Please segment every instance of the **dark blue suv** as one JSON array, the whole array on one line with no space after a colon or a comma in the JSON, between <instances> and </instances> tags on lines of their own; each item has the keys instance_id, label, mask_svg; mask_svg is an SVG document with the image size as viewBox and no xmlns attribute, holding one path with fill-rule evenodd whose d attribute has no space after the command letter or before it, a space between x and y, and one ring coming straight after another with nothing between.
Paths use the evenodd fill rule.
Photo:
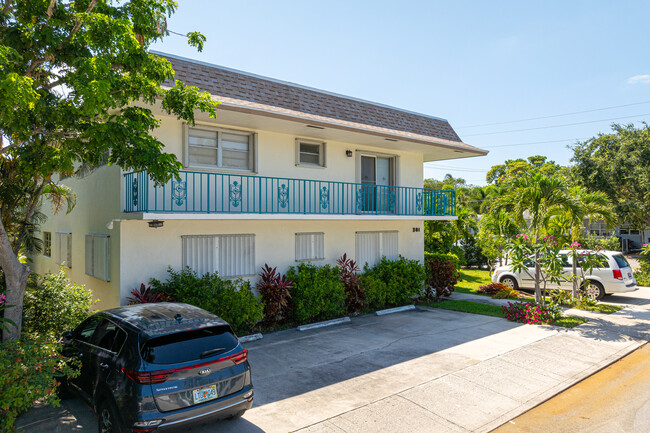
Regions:
<instances>
[{"instance_id":1,"label":"dark blue suv","mask_svg":"<svg viewBox=\"0 0 650 433\"><path fill-rule=\"evenodd\" d=\"M183 303L152 303L121 307L96 313L73 330L64 334L64 354L81 360L81 373L79 377L62 382L62 392L72 388L93 405L97 414L99 432L157 432L195 422L238 417L253 405L253 389L247 350L242 346L228 324L218 317L202 309Z\"/></svg>"}]
</instances>

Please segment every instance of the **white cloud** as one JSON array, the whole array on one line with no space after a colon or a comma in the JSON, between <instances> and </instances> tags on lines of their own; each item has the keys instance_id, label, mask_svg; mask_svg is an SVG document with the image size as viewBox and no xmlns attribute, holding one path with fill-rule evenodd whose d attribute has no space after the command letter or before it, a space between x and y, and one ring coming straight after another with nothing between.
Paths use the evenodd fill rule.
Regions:
<instances>
[{"instance_id":1,"label":"white cloud","mask_svg":"<svg viewBox=\"0 0 650 433\"><path fill-rule=\"evenodd\" d=\"M646 74L642 74L644 75L636 75L631 77L627 79L627 84L650 84L650 75Z\"/></svg>"}]
</instances>

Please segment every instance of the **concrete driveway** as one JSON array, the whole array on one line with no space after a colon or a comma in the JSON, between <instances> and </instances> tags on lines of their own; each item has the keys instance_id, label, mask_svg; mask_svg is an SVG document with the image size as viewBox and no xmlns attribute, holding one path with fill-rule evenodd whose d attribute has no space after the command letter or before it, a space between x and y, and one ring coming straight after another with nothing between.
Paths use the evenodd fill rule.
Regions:
<instances>
[{"instance_id":1,"label":"concrete driveway","mask_svg":"<svg viewBox=\"0 0 650 433\"><path fill-rule=\"evenodd\" d=\"M268 335L262 340L247 344L255 388L255 405L242 419L183 429L196 432L284 432L302 430L311 432L450 431L488 431L613 362L638 347L642 340L631 337L611 326L601 327L596 323L588 328L582 326L570 331L548 326L529 326L517 324L499 318L431 309L380 316L369 315L353 318L350 323L304 332L289 330ZM86 405L77 400L68 400L59 409L48 407L35 408L20 419L19 426L30 432L96 432L94 416ZM650 289L644 290L641 297L650 303Z\"/></svg>"}]
</instances>

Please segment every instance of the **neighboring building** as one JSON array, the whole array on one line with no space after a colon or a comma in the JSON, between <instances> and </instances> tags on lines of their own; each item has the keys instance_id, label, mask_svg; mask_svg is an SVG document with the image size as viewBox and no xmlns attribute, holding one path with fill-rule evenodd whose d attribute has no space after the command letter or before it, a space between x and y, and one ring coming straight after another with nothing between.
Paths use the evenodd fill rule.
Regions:
<instances>
[{"instance_id":1,"label":"neighboring building","mask_svg":"<svg viewBox=\"0 0 650 433\"><path fill-rule=\"evenodd\" d=\"M377 262L381 256L423 259L423 220L455 220L455 192L423 189L423 162L486 155L486 151L464 144L446 120L432 117L183 58L156 53L171 60L179 80L207 91L221 103L216 120L198 114L195 127L158 112L162 124L155 134L185 166L180 178L158 188L145 173L125 173L116 167L103 166L84 179L69 178L62 181L77 193L77 207L68 215L50 215L43 227L44 253L34 258L33 270L38 273L56 271L59 263L67 265L72 279L92 289L102 309L124 303L131 290L152 278L165 279L167 268L188 266L201 273L216 271L223 277L254 277L265 263L284 271L302 261L333 264L345 252L361 264Z\"/></svg>"}]
</instances>

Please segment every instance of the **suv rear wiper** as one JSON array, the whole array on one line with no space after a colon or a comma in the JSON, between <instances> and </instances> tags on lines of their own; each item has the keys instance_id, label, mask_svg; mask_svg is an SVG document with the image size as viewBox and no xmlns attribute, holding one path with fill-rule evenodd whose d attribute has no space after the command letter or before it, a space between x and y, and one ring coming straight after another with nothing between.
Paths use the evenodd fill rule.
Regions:
<instances>
[{"instance_id":1,"label":"suv rear wiper","mask_svg":"<svg viewBox=\"0 0 650 433\"><path fill-rule=\"evenodd\" d=\"M209 356L219 352L222 352L226 350L225 348L214 348L216 349L207 350L200 354L200 358L202 359Z\"/></svg>"}]
</instances>

